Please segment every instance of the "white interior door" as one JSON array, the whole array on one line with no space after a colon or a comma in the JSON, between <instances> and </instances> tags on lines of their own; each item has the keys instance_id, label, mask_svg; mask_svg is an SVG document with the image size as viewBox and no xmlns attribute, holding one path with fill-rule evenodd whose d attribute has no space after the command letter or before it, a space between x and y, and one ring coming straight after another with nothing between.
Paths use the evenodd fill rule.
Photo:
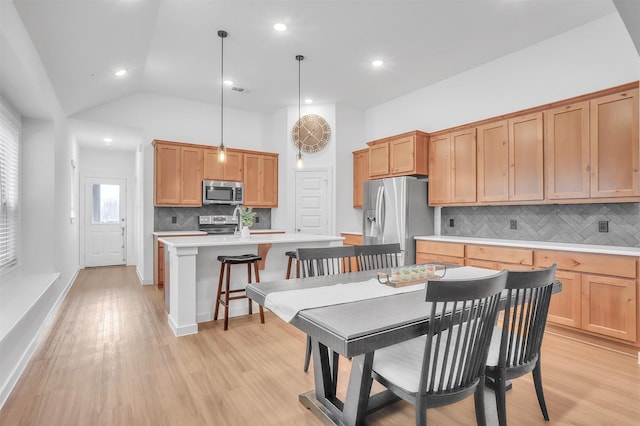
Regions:
<instances>
[{"instance_id":1,"label":"white interior door","mask_svg":"<svg viewBox=\"0 0 640 426\"><path fill-rule=\"evenodd\" d=\"M126 179L87 177L85 181L85 237L84 254L85 266L105 266L126 264L125 238L126 234Z\"/></svg>"},{"instance_id":2,"label":"white interior door","mask_svg":"<svg viewBox=\"0 0 640 426\"><path fill-rule=\"evenodd\" d=\"M329 231L329 212L328 187L329 183L327 170L298 170L296 173L296 232L328 235Z\"/></svg>"}]
</instances>

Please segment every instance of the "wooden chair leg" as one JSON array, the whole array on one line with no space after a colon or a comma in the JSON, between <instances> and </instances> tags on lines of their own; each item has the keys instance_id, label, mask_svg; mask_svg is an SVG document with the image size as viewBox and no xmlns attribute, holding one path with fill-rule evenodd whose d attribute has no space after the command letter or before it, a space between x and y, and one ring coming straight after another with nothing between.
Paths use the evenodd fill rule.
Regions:
<instances>
[{"instance_id":1,"label":"wooden chair leg","mask_svg":"<svg viewBox=\"0 0 640 426\"><path fill-rule=\"evenodd\" d=\"M484 401L485 398L484 395L485 386L484 381L485 379L483 375L478 385L474 394L474 400L477 426L486 426L486 417Z\"/></svg>"},{"instance_id":2,"label":"wooden chair leg","mask_svg":"<svg viewBox=\"0 0 640 426\"><path fill-rule=\"evenodd\" d=\"M290 276L293 258L291 257L289 257L287 264L286 276L285 279L290 279Z\"/></svg>"},{"instance_id":3,"label":"wooden chair leg","mask_svg":"<svg viewBox=\"0 0 640 426\"><path fill-rule=\"evenodd\" d=\"M500 426L507 426L506 411L506 381L502 375L497 375L495 379L495 386L494 390L495 394L498 422Z\"/></svg>"},{"instance_id":4,"label":"wooden chair leg","mask_svg":"<svg viewBox=\"0 0 640 426\"><path fill-rule=\"evenodd\" d=\"M549 422L549 417L544 396L542 383L541 370L541 365L539 358L534 369L532 372L534 381L534 384L539 404L545 421Z\"/></svg>"},{"instance_id":5,"label":"wooden chair leg","mask_svg":"<svg viewBox=\"0 0 640 426\"><path fill-rule=\"evenodd\" d=\"M223 281L225 265L223 262L220 266L219 280L218 284L217 293L215 301L214 316L214 320L218 320L219 306L221 302L221 296Z\"/></svg>"},{"instance_id":6,"label":"wooden chair leg","mask_svg":"<svg viewBox=\"0 0 640 426\"><path fill-rule=\"evenodd\" d=\"M225 308L224 317L224 330L226 331L228 328L229 301L230 287L230 268L231 264L227 263L226 268L226 280L225 293L224 304Z\"/></svg>"},{"instance_id":7,"label":"wooden chair leg","mask_svg":"<svg viewBox=\"0 0 640 426\"><path fill-rule=\"evenodd\" d=\"M296 278L300 278L301 274L300 276L300 262L298 261L296 261Z\"/></svg>"}]
</instances>

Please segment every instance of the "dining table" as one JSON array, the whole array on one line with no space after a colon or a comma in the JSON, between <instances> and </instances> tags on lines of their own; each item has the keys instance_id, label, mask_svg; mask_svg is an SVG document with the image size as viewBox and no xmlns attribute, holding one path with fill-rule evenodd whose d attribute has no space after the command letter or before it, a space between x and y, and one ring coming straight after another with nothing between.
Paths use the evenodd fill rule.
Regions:
<instances>
[{"instance_id":1,"label":"dining table","mask_svg":"<svg viewBox=\"0 0 640 426\"><path fill-rule=\"evenodd\" d=\"M328 424L355 425L363 424L368 414L398 401L397 397L387 390L371 395L373 358L375 350L426 334L429 323L426 296L425 279L413 285L394 287L380 283L380 271L362 271L349 273L248 284L246 290L247 296L308 335L312 345L314 384L316 389L301 393L298 400ZM499 273L495 270L466 266L447 265L445 276L439 279L446 280L480 278ZM338 359L336 353L351 360L351 369L344 401L336 396ZM485 402L487 414L487 424L494 424L491 418L495 416L495 399ZM561 291L561 284L556 280L553 292ZM493 392L485 392L485 398L494 398Z\"/></svg>"}]
</instances>

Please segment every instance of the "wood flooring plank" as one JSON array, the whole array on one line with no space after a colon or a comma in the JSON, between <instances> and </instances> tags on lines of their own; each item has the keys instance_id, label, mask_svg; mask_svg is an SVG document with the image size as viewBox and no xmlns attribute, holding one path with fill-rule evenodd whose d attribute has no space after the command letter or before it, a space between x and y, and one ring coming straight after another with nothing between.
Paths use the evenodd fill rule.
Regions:
<instances>
[{"instance_id":1,"label":"wood flooring plank","mask_svg":"<svg viewBox=\"0 0 640 426\"><path fill-rule=\"evenodd\" d=\"M258 315L231 318L228 331L223 331L221 322L200 324L198 335L176 338L168 328L162 292L151 286L140 286L134 267L86 268L80 272L43 340L0 413L0 425L243 425L322 425L321 421L298 402L298 395L313 388L313 374L302 372L306 336L267 311L265 324L260 324ZM584 344L548 333L543 344L543 383L552 425L640 424L640 367L633 357ZM509 425L543 425L532 381L529 376L514 381L514 388L507 395ZM429 425L475 424L473 402L471 398L451 406L428 410ZM414 425L414 409L403 401L367 416L367 425ZM351 362L340 358L338 395L344 396ZM381 390L380 385L374 383L374 391Z\"/></svg>"}]
</instances>

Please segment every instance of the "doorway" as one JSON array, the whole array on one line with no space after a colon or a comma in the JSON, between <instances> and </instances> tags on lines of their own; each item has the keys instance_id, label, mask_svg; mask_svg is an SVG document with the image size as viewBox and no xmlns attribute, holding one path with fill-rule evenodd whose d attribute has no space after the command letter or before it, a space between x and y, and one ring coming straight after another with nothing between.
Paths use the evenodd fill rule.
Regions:
<instances>
[{"instance_id":1,"label":"doorway","mask_svg":"<svg viewBox=\"0 0 640 426\"><path fill-rule=\"evenodd\" d=\"M126 264L126 182L125 178L112 178L86 177L85 182L84 197L85 201L84 210L84 233L85 237L84 252L84 267L120 265Z\"/></svg>"},{"instance_id":2,"label":"doorway","mask_svg":"<svg viewBox=\"0 0 640 426\"><path fill-rule=\"evenodd\" d=\"M325 168L320 169L300 170L295 171L295 214L296 232L325 235L330 235L330 211L331 211L329 170Z\"/></svg>"}]
</instances>

